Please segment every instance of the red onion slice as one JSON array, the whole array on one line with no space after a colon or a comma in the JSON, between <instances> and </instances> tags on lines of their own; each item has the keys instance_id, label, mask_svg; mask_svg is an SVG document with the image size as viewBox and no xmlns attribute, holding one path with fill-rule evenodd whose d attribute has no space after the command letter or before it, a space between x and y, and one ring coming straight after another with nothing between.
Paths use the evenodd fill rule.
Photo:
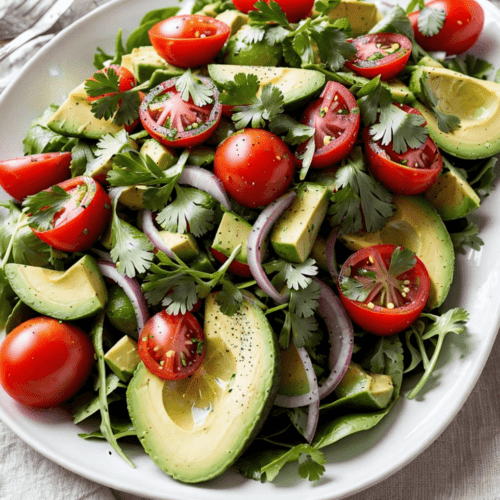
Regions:
<instances>
[{"instance_id":1,"label":"red onion slice","mask_svg":"<svg viewBox=\"0 0 500 500\"><path fill-rule=\"evenodd\" d=\"M305 439L306 439L310 445L312 441L316 432L317 427L319 420L320 410L319 399L315 402L310 404L308 408L308 412L306 428L304 435Z\"/></svg>"},{"instance_id":2,"label":"red onion slice","mask_svg":"<svg viewBox=\"0 0 500 500\"><path fill-rule=\"evenodd\" d=\"M253 277L259 286L267 295L280 304L285 303L288 299L288 295L282 295L277 291L268 278L261 264L262 256L262 243L269 233L273 225L292 203L296 196L296 191L290 191L279 198L265 208L260 214L254 224L247 243L247 254L248 264Z\"/></svg>"},{"instance_id":3,"label":"red onion slice","mask_svg":"<svg viewBox=\"0 0 500 500\"><path fill-rule=\"evenodd\" d=\"M331 372L326 381L319 388L319 397L321 399L330 394L337 386L343 377L349 365L353 352L354 336L354 332L352 323L341 304L340 299L336 296L331 288L317 278L313 277L320 287L320 293L318 313L325 321L329 334L330 346L329 365Z\"/></svg>"},{"instance_id":4,"label":"red onion slice","mask_svg":"<svg viewBox=\"0 0 500 500\"><path fill-rule=\"evenodd\" d=\"M144 232L156 249L166 254L172 260L176 261L176 257L174 253L165 243L161 237L154 223L152 211L148 210L143 210L142 215L142 227Z\"/></svg>"},{"instance_id":5,"label":"red onion slice","mask_svg":"<svg viewBox=\"0 0 500 500\"><path fill-rule=\"evenodd\" d=\"M224 206L227 210L231 210L231 202L220 179L217 177L210 171L197 166L185 166L178 182L180 184L184 184L189 185L207 193Z\"/></svg>"},{"instance_id":6,"label":"red onion slice","mask_svg":"<svg viewBox=\"0 0 500 500\"><path fill-rule=\"evenodd\" d=\"M99 260L98 263L99 268L102 274L120 286L130 300L135 311L139 334L149 318L149 313L146 301L139 284L136 280L127 276L122 276L117 269L114 263L106 260Z\"/></svg>"},{"instance_id":7,"label":"red onion slice","mask_svg":"<svg viewBox=\"0 0 500 500\"><path fill-rule=\"evenodd\" d=\"M337 282L338 278L337 265L335 253L335 246L339 231L339 228L333 228L328 238L326 243L325 254L325 258L330 275L333 280Z\"/></svg>"},{"instance_id":8,"label":"red onion slice","mask_svg":"<svg viewBox=\"0 0 500 500\"><path fill-rule=\"evenodd\" d=\"M297 396L287 396L279 394L276 397L274 404L277 406L288 408L295 408L313 404L319 401L318 384L317 379L311 359L305 348L296 348L304 368L309 386L309 390L307 393Z\"/></svg>"}]
</instances>

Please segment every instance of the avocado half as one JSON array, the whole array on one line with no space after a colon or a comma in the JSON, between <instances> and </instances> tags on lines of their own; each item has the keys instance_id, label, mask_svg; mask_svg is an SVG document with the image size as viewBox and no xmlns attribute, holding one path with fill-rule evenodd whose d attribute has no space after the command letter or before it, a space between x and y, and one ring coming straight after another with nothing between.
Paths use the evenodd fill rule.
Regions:
<instances>
[{"instance_id":1,"label":"avocado half","mask_svg":"<svg viewBox=\"0 0 500 500\"><path fill-rule=\"evenodd\" d=\"M339 239L350 249L354 251L377 244L392 244L409 248L420 258L427 268L431 282L430 295L427 304L427 309L431 310L441 305L447 297L453 279L454 271L455 253L451 238L440 216L428 200L419 196L395 196L393 201L396 207L396 211L381 230L371 233L362 232L339 235Z\"/></svg>"},{"instance_id":2,"label":"avocado half","mask_svg":"<svg viewBox=\"0 0 500 500\"><path fill-rule=\"evenodd\" d=\"M427 74L429 78L429 86L438 99L438 109L445 113L457 116L461 121L461 127L453 132L447 133L440 130L435 114L421 102L416 102L412 105L419 110L427 121L427 128L431 137L440 148L451 155L465 159L478 159L490 157L500 152L500 83L474 78L445 68L425 66L421 66L414 71L410 81L409 88L421 101L425 101L419 80L423 74Z\"/></svg>"},{"instance_id":3,"label":"avocado half","mask_svg":"<svg viewBox=\"0 0 500 500\"><path fill-rule=\"evenodd\" d=\"M144 449L162 470L176 479L188 483L196 483L209 480L219 475L231 466L261 428L273 404L279 382L280 372L279 350L274 332L262 311L248 296L244 298L241 311L233 316L226 316L220 310L215 294L207 296L204 328L206 347L205 356L201 366L192 377L178 381L164 381L150 373L142 363L137 368L127 390L127 402L130 416Z\"/></svg>"}]
</instances>

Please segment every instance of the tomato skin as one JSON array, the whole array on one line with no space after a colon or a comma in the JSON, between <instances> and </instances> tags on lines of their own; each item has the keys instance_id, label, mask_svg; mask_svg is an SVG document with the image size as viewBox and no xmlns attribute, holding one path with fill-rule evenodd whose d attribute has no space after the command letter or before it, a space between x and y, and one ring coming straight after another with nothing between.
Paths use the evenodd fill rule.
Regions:
<instances>
[{"instance_id":1,"label":"tomato skin","mask_svg":"<svg viewBox=\"0 0 500 500\"><path fill-rule=\"evenodd\" d=\"M310 14L314 4L314 0L303 0L299 1L295 0L276 0L285 14L290 23L296 23L305 18ZM256 10L253 5L259 0L233 0L234 7L245 14L252 10ZM271 0L263 0L267 3Z\"/></svg>"},{"instance_id":2,"label":"tomato skin","mask_svg":"<svg viewBox=\"0 0 500 500\"><path fill-rule=\"evenodd\" d=\"M353 148L358 135L360 124L360 112L355 98L349 90L339 83L331 81L327 83L319 98L309 104L302 116L301 123L316 129L315 138L316 149L311 164L311 168L324 168L329 167L339 162L349 155ZM296 155L299 166L303 162L297 157L304 151L307 141L298 147ZM325 145L325 140L327 136L332 138L331 142ZM338 114L340 109L347 114Z\"/></svg>"},{"instance_id":3,"label":"tomato skin","mask_svg":"<svg viewBox=\"0 0 500 500\"><path fill-rule=\"evenodd\" d=\"M230 263L228 270L233 274L240 277L247 278L253 277L251 272L250 268L247 263L240 262L235 259ZM219 251L213 248L209 248L212 255L220 264L224 264L228 259L228 257Z\"/></svg>"},{"instance_id":4,"label":"tomato skin","mask_svg":"<svg viewBox=\"0 0 500 500\"><path fill-rule=\"evenodd\" d=\"M204 65L212 61L222 48L229 37L231 30L227 24L211 17L198 15L180 15L163 20L152 27L148 32L150 40L156 52L169 63L177 67L188 68Z\"/></svg>"},{"instance_id":5,"label":"tomato skin","mask_svg":"<svg viewBox=\"0 0 500 500\"><path fill-rule=\"evenodd\" d=\"M169 314L164 310L150 318L140 333L138 341L138 351L141 359L149 371L164 380L178 380L188 377L194 373L202 363L205 351L204 340L204 333L198 321L191 312L175 315ZM201 342L202 348L200 353L199 347ZM184 356L185 362L181 361Z\"/></svg>"},{"instance_id":6,"label":"tomato skin","mask_svg":"<svg viewBox=\"0 0 500 500\"><path fill-rule=\"evenodd\" d=\"M43 316L31 319L23 323L10 332L0 346L0 384L11 397L20 403L34 407L47 408L59 405L73 396L80 390L90 374L94 361L94 348L87 334L77 326L48 317Z\"/></svg>"},{"instance_id":7,"label":"tomato skin","mask_svg":"<svg viewBox=\"0 0 500 500\"><path fill-rule=\"evenodd\" d=\"M222 114L222 106L218 100L219 92L213 83L207 78L198 76L197 78L208 86L213 94L213 103L202 107L197 106L193 103L191 98L187 101L183 101L175 87L178 78L173 78L162 83L153 89L143 98L139 110L139 115L143 126L151 136L166 146L174 148L184 148L202 144L214 133L220 121ZM164 102L165 117L162 110L152 114L149 107L151 102L159 96L168 94L172 97ZM185 122L188 116L194 122L201 120L197 129L185 130ZM177 131L175 137L170 133L171 129L164 126L167 119L173 117L175 127Z\"/></svg>"},{"instance_id":8,"label":"tomato skin","mask_svg":"<svg viewBox=\"0 0 500 500\"><path fill-rule=\"evenodd\" d=\"M86 186L87 192L78 206L69 206L56 214L53 228L48 230L39 230L32 228L37 237L54 248L66 252L73 252L85 250L91 247L98 238L104 231L111 217L111 200L102 186L91 177L83 176L72 178L57 185L69 192L81 186Z\"/></svg>"},{"instance_id":9,"label":"tomato skin","mask_svg":"<svg viewBox=\"0 0 500 500\"><path fill-rule=\"evenodd\" d=\"M362 328L374 334L383 336L395 334L406 329L419 317L425 306L429 297L430 289L430 279L426 267L420 259L416 256L416 264L411 270L399 276L400 279L408 279L411 283L407 285L410 289L403 305L392 309L376 305L372 309L367 306L368 300L364 302L357 301L344 296L338 281L338 288L341 302L349 317ZM384 245L376 245L359 250L350 256L343 265L339 274L339 281L345 276L355 276L359 267L368 267L368 258L376 252L380 255L387 268L389 267L390 259L393 252L397 247L393 245L382 244Z\"/></svg>"},{"instance_id":10,"label":"tomato skin","mask_svg":"<svg viewBox=\"0 0 500 500\"><path fill-rule=\"evenodd\" d=\"M124 92L133 88L138 84L132 72L130 72L127 68L120 66L116 64L112 64L98 71L98 73L102 73L107 74L109 69L113 69L117 75L119 79L119 92ZM89 96L86 98L89 103L103 97L107 96L114 95L114 93L107 93L100 96L95 97ZM94 80L94 78L92 77L89 79Z\"/></svg>"},{"instance_id":11,"label":"tomato skin","mask_svg":"<svg viewBox=\"0 0 500 500\"><path fill-rule=\"evenodd\" d=\"M295 169L295 162L293 156L288 147L278 136L268 131L260 129L242 129L223 141L216 150L214 162L214 173L222 182L229 195L242 205L249 208L255 208L268 205L284 193L292 182Z\"/></svg>"},{"instance_id":12,"label":"tomato skin","mask_svg":"<svg viewBox=\"0 0 500 500\"><path fill-rule=\"evenodd\" d=\"M29 156L0 161L0 184L5 191L16 200L21 201L27 196L35 194L71 177L71 172L70 167L72 156L70 152L53 152L51 153L42 153Z\"/></svg>"},{"instance_id":13,"label":"tomato skin","mask_svg":"<svg viewBox=\"0 0 500 500\"><path fill-rule=\"evenodd\" d=\"M405 67L411 54L412 45L410 40L404 35L392 33L377 33L360 36L350 41L358 50L357 56L352 60L345 63L346 67L361 76L371 79L379 75L382 80L388 80L393 78L399 74ZM384 58L373 60L368 59L375 54L385 54ZM390 52L392 44L398 44L400 48L394 52Z\"/></svg>"},{"instance_id":14,"label":"tomato skin","mask_svg":"<svg viewBox=\"0 0 500 500\"><path fill-rule=\"evenodd\" d=\"M444 51L449 55L456 55L467 51L476 43L483 29L484 23L484 12L481 6L474 0L431 0L424 5L437 9L444 9L446 16L442 29L436 35L430 36L424 36L418 28L418 22L419 12L416 11L409 14L409 18L412 24L416 41L421 47L427 51Z\"/></svg>"}]
</instances>

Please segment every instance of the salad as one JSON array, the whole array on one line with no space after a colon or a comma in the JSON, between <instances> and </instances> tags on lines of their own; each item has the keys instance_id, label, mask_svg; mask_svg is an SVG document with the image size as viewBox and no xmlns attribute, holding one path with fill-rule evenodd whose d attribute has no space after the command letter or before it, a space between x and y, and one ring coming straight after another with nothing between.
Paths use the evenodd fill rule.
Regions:
<instances>
[{"instance_id":1,"label":"salad","mask_svg":"<svg viewBox=\"0 0 500 500\"><path fill-rule=\"evenodd\" d=\"M98 70L58 108L53 105L29 130L24 143L27 158L2 161L1 186L20 203L11 202L3 227L3 293L11 305L3 313L7 337L2 346L2 385L16 399L28 405L53 406L71 398L75 422L101 415L100 429L84 438L105 438L120 451L119 439L137 436L160 467L184 482L208 480L234 464L248 478L272 480L286 462L299 461L299 475L314 480L321 476L324 463L322 448L353 432L368 429L380 421L403 395L412 398L426 385L447 333L463 333L468 314L460 309L440 310L453 276L454 252L482 244L467 216L491 192L495 147L490 139L460 150L463 138L450 145L442 141L466 128L464 117L447 113L433 83L457 82L490 90L488 63L467 58L434 59L416 44L407 14L399 8L364 30L374 33L351 40L355 24L333 15L338 2L316 2L314 17L298 25L287 8L261 2L244 19L228 1L210 5L196 4L193 11L206 15L194 31L211 30L205 37L188 36L188 42L213 44L234 25L212 20L230 14L247 22L205 60L185 63L186 54L200 55L191 46L172 56L169 51L172 23L187 30L193 18L178 18L172 9L151 12L123 45L119 33L116 54L96 53ZM222 441L202 459L204 470L188 471L197 459L180 451L190 438L199 444L203 425L208 447L214 434ZM427 250L412 249L412 239L386 241L405 222ZM62 370L51 388L28 359L44 356L47 373ZM37 327L40 332L18 360L11 356L17 341ZM53 355L60 343L78 345L77 353ZM245 411L235 408L233 394L245 397ZM423 371L408 390L402 378ZM256 366L241 354L243 348L263 362ZM159 32L160 45L144 36L150 30ZM224 414L242 423L232 430ZM426 12L429 25L443 14ZM463 202L457 205L450 193L450 184ZM439 257L429 257L429 246L437 246ZM44 176L33 176L33 167L46 169ZM70 290L82 290L69 305ZM239 341L231 343L227 334L236 331ZM96 131L94 118L107 126Z\"/></svg>"}]
</instances>

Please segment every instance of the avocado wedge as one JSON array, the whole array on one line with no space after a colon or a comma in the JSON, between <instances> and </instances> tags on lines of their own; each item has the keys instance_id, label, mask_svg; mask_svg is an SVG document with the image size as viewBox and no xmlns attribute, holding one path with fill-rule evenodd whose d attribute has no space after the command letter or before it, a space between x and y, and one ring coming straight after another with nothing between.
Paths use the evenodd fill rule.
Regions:
<instances>
[{"instance_id":1,"label":"avocado wedge","mask_svg":"<svg viewBox=\"0 0 500 500\"><path fill-rule=\"evenodd\" d=\"M204 327L205 335L205 355L201 366L192 377L176 381L164 381L150 373L141 362L137 368L127 390L127 402L130 415L138 436L145 450L162 470L176 479L188 483L197 483L211 479L221 474L233 463L255 436L266 418L272 406L279 382L280 372L279 350L275 336L263 312L253 301L251 296L245 296L241 311L229 317L222 313L215 294L207 296Z\"/></svg>"},{"instance_id":2,"label":"avocado wedge","mask_svg":"<svg viewBox=\"0 0 500 500\"><path fill-rule=\"evenodd\" d=\"M413 104L423 115L427 122L427 128L431 137L440 148L451 155L465 159L479 159L492 156L500 152L500 83L475 78L444 68L425 66L419 66L413 73L410 81L409 88L419 100ZM435 114L426 106L422 104L425 100L421 86L421 78L423 74L427 74L430 88L438 99L438 109L446 114L458 116L462 125L457 130L447 133L440 130Z\"/></svg>"}]
</instances>

